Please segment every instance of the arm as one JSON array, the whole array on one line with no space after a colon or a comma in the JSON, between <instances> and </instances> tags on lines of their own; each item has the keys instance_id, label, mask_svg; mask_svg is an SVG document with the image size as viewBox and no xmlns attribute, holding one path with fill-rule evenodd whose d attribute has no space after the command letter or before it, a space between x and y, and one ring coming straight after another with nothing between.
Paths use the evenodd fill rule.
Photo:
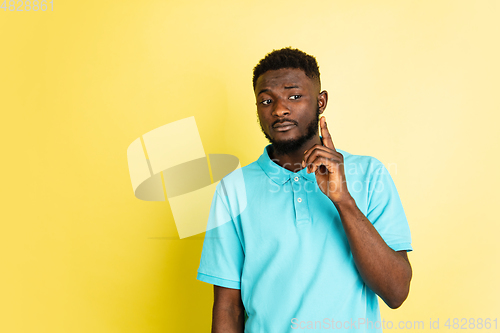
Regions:
<instances>
[{"instance_id":1,"label":"arm","mask_svg":"<svg viewBox=\"0 0 500 333\"><path fill-rule=\"evenodd\" d=\"M324 145L315 145L304 152L304 159L303 166L308 168L307 172L315 172L317 183L321 190L335 205L340 216L350 247L356 267L366 285L381 297L390 308L398 308L408 296L412 270L405 251L394 251L387 245L373 225L359 209L348 190L344 170L343 155L336 151L326 125L325 117L321 117L320 123Z\"/></svg>"},{"instance_id":2,"label":"arm","mask_svg":"<svg viewBox=\"0 0 500 333\"><path fill-rule=\"evenodd\" d=\"M239 289L231 289L214 285L214 301L213 310L212 329L212 333L244 333L244 307L241 298L241 293Z\"/></svg>"},{"instance_id":3,"label":"arm","mask_svg":"<svg viewBox=\"0 0 500 333\"><path fill-rule=\"evenodd\" d=\"M387 305L393 309L399 307L408 296L412 271L411 266L407 257L406 251L394 251L388 246L371 223L359 209L356 205L353 199L349 195L350 199L339 203L334 203L340 215L343 226L349 243L356 267L362 278L369 287L382 298Z\"/></svg>"}]
</instances>

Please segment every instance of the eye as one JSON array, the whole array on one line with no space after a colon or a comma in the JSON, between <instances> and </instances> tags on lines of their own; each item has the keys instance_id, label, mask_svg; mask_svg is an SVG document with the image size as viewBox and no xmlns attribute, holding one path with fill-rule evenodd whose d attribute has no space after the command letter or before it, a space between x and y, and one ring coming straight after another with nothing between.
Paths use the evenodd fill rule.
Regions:
<instances>
[{"instance_id":1,"label":"eye","mask_svg":"<svg viewBox=\"0 0 500 333\"><path fill-rule=\"evenodd\" d=\"M299 95L293 95L288 98L294 100L301 98L303 96Z\"/></svg>"},{"instance_id":2,"label":"eye","mask_svg":"<svg viewBox=\"0 0 500 333\"><path fill-rule=\"evenodd\" d=\"M271 103L271 99L266 99L268 100L263 100L261 103L261 104L266 105L270 104Z\"/></svg>"}]
</instances>

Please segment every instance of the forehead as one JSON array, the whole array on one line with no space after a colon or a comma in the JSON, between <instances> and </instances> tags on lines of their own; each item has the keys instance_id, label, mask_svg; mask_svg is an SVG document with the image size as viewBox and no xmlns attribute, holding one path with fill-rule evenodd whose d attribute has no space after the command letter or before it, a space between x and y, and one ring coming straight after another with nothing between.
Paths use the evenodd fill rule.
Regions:
<instances>
[{"instance_id":1,"label":"forehead","mask_svg":"<svg viewBox=\"0 0 500 333\"><path fill-rule=\"evenodd\" d=\"M304 71L300 69L290 68L284 68L286 69L272 70L268 71L259 76L256 83L255 93L258 94L261 90L266 89L271 90L280 89L284 89L285 87L296 86L300 88L314 88L314 82L311 78L307 77Z\"/></svg>"}]
</instances>

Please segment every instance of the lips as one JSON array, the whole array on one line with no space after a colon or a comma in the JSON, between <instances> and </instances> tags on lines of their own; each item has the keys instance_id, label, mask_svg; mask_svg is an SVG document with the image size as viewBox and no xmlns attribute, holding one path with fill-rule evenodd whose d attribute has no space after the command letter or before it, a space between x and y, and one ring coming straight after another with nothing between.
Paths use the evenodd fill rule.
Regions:
<instances>
[{"instance_id":1,"label":"lips","mask_svg":"<svg viewBox=\"0 0 500 333\"><path fill-rule=\"evenodd\" d=\"M290 129L296 126L295 124L291 122L285 121L286 122L279 123L277 124L273 127L275 131L280 131L280 132L289 130Z\"/></svg>"}]
</instances>

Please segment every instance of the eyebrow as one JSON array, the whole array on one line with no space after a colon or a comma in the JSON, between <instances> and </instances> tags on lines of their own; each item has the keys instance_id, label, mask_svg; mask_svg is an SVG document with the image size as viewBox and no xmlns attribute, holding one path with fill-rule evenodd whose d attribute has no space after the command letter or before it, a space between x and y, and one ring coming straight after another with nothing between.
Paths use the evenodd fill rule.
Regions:
<instances>
[{"instance_id":1,"label":"eyebrow","mask_svg":"<svg viewBox=\"0 0 500 333\"><path fill-rule=\"evenodd\" d=\"M299 86L295 85L291 86L285 86L284 89L292 89L299 88ZM262 93L267 92L270 90L268 89L264 89L260 90L258 94L257 95L257 96L261 94Z\"/></svg>"},{"instance_id":2,"label":"eyebrow","mask_svg":"<svg viewBox=\"0 0 500 333\"><path fill-rule=\"evenodd\" d=\"M258 94L257 95L257 96L261 94L262 93L269 91L269 89L263 89L261 90L260 90Z\"/></svg>"}]
</instances>

